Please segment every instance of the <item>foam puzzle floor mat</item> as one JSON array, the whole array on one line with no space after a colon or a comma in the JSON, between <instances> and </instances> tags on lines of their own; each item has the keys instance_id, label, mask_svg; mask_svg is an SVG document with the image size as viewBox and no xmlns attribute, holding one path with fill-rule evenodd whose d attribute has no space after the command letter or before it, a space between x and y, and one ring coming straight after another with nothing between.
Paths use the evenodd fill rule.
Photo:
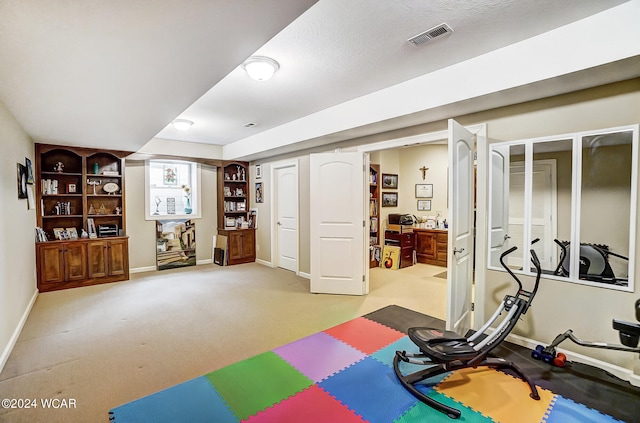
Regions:
<instances>
[{"instance_id":1,"label":"foam puzzle floor mat","mask_svg":"<svg viewBox=\"0 0 640 423\"><path fill-rule=\"evenodd\" d=\"M370 422L452 422L450 418L419 401L401 386L393 370L393 359L396 350L419 351L404 333L365 317L360 317L334 327L148 396L112 409L109 418L115 422L212 422L221 423L312 422L343 423ZM461 422L558 423L617 422L621 421L539 387L541 400L530 399L528 387L523 381L503 372L485 368L461 370L444 375L421 386L421 392L462 411ZM410 373L422 367L402 362L402 373Z\"/></svg>"}]
</instances>

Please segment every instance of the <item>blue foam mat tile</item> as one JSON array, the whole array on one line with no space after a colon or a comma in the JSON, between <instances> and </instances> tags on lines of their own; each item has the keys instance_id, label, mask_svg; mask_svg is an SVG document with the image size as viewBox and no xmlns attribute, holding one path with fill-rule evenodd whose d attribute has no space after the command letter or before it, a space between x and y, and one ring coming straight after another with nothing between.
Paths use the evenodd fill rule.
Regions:
<instances>
[{"instance_id":1,"label":"blue foam mat tile","mask_svg":"<svg viewBox=\"0 0 640 423\"><path fill-rule=\"evenodd\" d=\"M205 377L199 377L118 407L110 411L111 420L116 423L137 423L141 422L168 423L180 422L205 423L211 422L222 423L238 423L239 421L220 397L215 389Z\"/></svg>"},{"instance_id":2,"label":"blue foam mat tile","mask_svg":"<svg viewBox=\"0 0 640 423\"><path fill-rule=\"evenodd\" d=\"M406 412L410 407L414 405L417 401L398 381L392 369L369 356L361 361L321 382L319 386L350 409L372 423L393 421Z\"/></svg>"},{"instance_id":3,"label":"blue foam mat tile","mask_svg":"<svg viewBox=\"0 0 640 423\"><path fill-rule=\"evenodd\" d=\"M589 408L582 404L577 403L558 395L544 420L547 423L625 423L610 416L601 413L595 410Z\"/></svg>"}]
</instances>

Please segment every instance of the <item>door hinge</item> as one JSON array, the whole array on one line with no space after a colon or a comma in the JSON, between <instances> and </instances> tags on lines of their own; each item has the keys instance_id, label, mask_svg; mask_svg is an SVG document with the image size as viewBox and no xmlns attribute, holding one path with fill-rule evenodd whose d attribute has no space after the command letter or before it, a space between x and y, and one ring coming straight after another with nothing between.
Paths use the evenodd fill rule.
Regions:
<instances>
[{"instance_id":1,"label":"door hinge","mask_svg":"<svg viewBox=\"0 0 640 423\"><path fill-rule=\"evenodd\" d=\"M363 222L363 227L366 227L366 223L364 219Z\"/></svg>"},{"instance_id":2,"label":"door hinge","mask_svg":"<svg viewBox=\"0 0 640 423\"><path fill-rule=\"evenodd\" d=\"M365 280L365 275L362 275L362 281L364 284Z\"/></svg>"},{"instance_id":3,"label":"door hinge","mask_svg":"<svg viewBox=\"0 0 640 423\"><path fill-rule=\"evenodd\" d=\"M471 305L471 311L475 311L475 303L472 302Z\"/></svg>"}]
</instances>

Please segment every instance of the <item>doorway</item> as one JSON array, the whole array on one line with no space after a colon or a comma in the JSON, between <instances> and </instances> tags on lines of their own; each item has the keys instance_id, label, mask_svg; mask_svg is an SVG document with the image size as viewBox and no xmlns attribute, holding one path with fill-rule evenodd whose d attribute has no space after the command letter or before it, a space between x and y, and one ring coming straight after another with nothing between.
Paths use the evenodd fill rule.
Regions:
<instances>
[{"instance_id":1,"label":"doorway","mask_svg":"<svg viewBox=\"0 0 640 423\"><path fill-rule=\"evenodd\" d=\"M380 210L381 236L384 232L385 222L389 213L411 214L421 216L437 216L439 211L442 219L449 218L450 208L449 173L448 169L450 160L446 157L448 149L447 144L450 135L447 130L408 137L361 146L357 150L369 154L372 163L380 164L380 173L398 173L398 206L394 210L382 208ZM486 125L482 124L465 128L475 135L476 155L472 158L477 161L477 180L482 182L476 188L476 202L474 235L483 240L486 232L486 185L481 181L486 181L486 170L487 156ZM474 276L475 281L474 292L475 294L473 327L484 321L484 269L486 262L484 255L484 248L481 244L475 258L474 268L480 269ZM416 163L418 155L413 153L418 147L423 148L428 146L445 148L445 157L432 162ZM418 210L418 200L415 185L434 185L427 188L433 191L433 198L430 198L426 210L424 199ZM395 168L384 162L384 156L389 153L412 158L404 160L398 158ZM442 271L451 275L452 252L455 246L450 243L448 254L447 267L442 267ZM441 164L443 176L439 179L435 174ZM444 303L450 302L451 298L442 298ZM423 181L424 168L429 168ZM466 301L472 301L467 296ZM386 189L381 189L383 194ZM450 279L447 285L451 285Z\"/></svg>"}]
</instances>

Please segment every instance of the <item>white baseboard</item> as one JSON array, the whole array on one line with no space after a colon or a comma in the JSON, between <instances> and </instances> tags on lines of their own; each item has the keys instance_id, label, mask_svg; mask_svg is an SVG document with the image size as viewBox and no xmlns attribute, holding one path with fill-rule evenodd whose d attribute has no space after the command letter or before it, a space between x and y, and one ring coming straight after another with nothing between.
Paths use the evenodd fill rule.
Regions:
<instances>
[{"instance_id":1,"label":"white baseboard","mask_svg":"<svg viewBox=\"0 0 640 423\"><path fill-rule=\"evenodd\" d=\"M274 267L276 267L269 261L268 261L260 259L256 259L255 262L262 265L273 268Z\"/></svg>"},{"instance_id":2,"label":"white baseboard","mask_svg":"<svg viewBox=\"0 0 640 423\"><path fill-rule=\"evenodd\" d=\"M640 375L634 374L633 370L621 367L601 360L563 349L557 347L557 351L565 354L568 361L574 361L593 366L601 369L612 374L621 379L629 382L635 386L640 386ZM509 342L534 350L537 345L548 345L544 343L538 342L515 334L511 334L506 338Z\"/></svg>"},{"instance_id":3,"label":"white baseboard","mask_svg":"<svg viewBox=\"0 0 640 423\"><path fill-rule=\"evenodd\" d=\"M299 276L310 280L311 279L311 275L309 273L303 272L299 272L298 275Z\"/></svg>"},{"instance_id":4,"label":"white baseboard","mask_svg":"<svg viewBox=\"0 0 640 423\"><path fill-rule=\"evenodd\" d=\"M201 265L214 263L212 259L204 259L202 260L198 260L196 261L196 265Z\"/></svg>"},{"instance_id":5,"label":"white baseboard","mask_svg":"<svg viewBox=\"0 0 640 423\"><path fill-rule=\"evenodd\" d=\"M130 269L130 273L139 273L153 271L157 270L156 266L147 266L143 267L135 268Z\"/></svg>"},{"instance_id":6,"label":"white baseboard","mask_svg":"<svg viewBox=\"0 0 640 423\"><path fill-rule=\"evenodd\" d=\"M0 373L1 373L15 345L24 326L39 293L37 289L36 289L33 294L31 299L19 321L17 326L14 331L7 345L2 353L0 357Z\"/></svg>"}]
</instances>

